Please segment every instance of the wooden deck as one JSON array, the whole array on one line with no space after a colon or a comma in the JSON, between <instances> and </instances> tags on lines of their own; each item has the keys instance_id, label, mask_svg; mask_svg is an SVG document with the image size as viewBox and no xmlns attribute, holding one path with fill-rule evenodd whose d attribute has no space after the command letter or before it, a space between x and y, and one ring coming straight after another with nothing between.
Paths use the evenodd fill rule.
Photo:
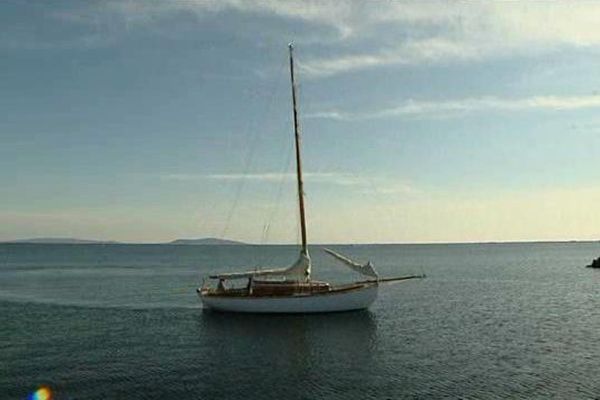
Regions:
<instances>
[{"instance_id":1,"label":"wooden deck","mask_svg":"<svg viewBox=\"0 0 600 400\"><path fill-rule=\"evenodd\" d=\"M335 286L332 286L325 282L289 283L282 284L278 283L260 284L252 287L252 292L247 288L228 288L224 289L206 288L200 290L201 295L213 297L239 297L254 298L277 297L288 297L307 296L324 295L360 289L372 285L376 285L376 282L360 282Z\"/></svg>"}]
</instances>

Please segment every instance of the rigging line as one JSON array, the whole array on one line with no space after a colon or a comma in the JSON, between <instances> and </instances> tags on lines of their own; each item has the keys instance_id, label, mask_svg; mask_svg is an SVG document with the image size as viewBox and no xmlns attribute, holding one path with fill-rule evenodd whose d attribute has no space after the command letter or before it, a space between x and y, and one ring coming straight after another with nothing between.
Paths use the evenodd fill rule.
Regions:
<instances>
[{"instance_id":1,"label":"rigging line","mask_svg":"<svg viewBox=\"0 0 600 400\"><path fill-rule=\"evenodd\" d=\"M250 164L252 159L253 159L256 146L256 140L252 140L252 144L251 145L247 156L245 160L245 166L242 180L235 188L234 200L229 210L225 221L226 221L222 230L221 235L222 238L226 237L233 215L237 208L242 191L246 181L246 177L248 173Z\"/></svg>"},{"instance_id":2,"label":"rigging line","mask_svg":"<svg viewBox=\"0 0 600 400\"><path fill-rule=\"evenodd\" d=\"M258 124L258 113L251 122L246 127L243 137L248 137L248 132L253 131L252 138L250 145L244 164L244 172L241 182L236 187L234 196L234 200L227 215L224 226L221 233L221 237L225 237L229 229L240 199L254 158L259 137L259 130L255 129ZM279 71L276 76L280 77L273 82L273 87L269 101L267 103L267 116L271 111L275 102L276 93L280 87L283 80L283 75L281 72L285 66L286 60L283 59L280 66Z\"/></svg>"},{"instance_id":3,"label":"rigging line","mask_svg":"<svg viewBox=\"0 0 600 400\"><path fill-rule=\"evenodd\" d=\"M275 195L269 203L270 205L267 209L265 215L265 224L263 230L263 234L261 238L261 243L264 244L269 238L271 226L279 212L284 184L289 176L287 173L291 168L291 158L294 148L292 140L283 141L283 148L277 154L284 154L283 162L278 170L279 178L276 186L274 184L274 189L272 193ZM282 132L285 128L280 128Z\"/></svg>"},{"instance_id":4,"label":"rigging line","mask_svg":"<svg viewBox=\"0 0 600 400\"><path fill-rule=\"evenodd\" d=\"M285 178L284 174L286 166L288 163L289 155L285 163L279 171L280 175L279 185L271 192L273 193L277 192L276 204L270 203L271 206L267 208L264 221L265 221L260 241L260 244L264 244L267 239L273 216L273 209L277 204L281 196L282 184L281 180ZM284 129L281 125L281 121L277 126L273 122L269 122L270 130L276 132L283 132ZM278 151L277 154L285 154L285 149L289 142L287 139L288 135L281 135L281 138L284 139L281 150ZM283 77L282 71L285 67L285 61L281 62L278 76ZM276 93L280 93L280 89L284 79L279 79Z\"/></svg>"},{"instance_id":5,"label":"rigging line","mask_svg":"<svg viewBox=\"0 0 600 400\"><path fill-rule=\"evenodd\" d=\"M384 205L382 207L391 218L385 218L386 222L385 222L388 226L388 231L393 232L394 225L392 221L397 219L398 215L397 210L389 204L380 200L379 203ZM376 194L376 197L380 199L384 195L374 183L372 179L368 176L364 177L364 178L371 188ZM422 276L425 276L424 269L421 263L419 266Z\"/></svg>"},{"instance_id":6,"label":"rigging line","mask_svg":"<svg viewBox=\"0 0 600 400\"><path fill-rule=\"evenodd\" d=\"M269 206L265 213L264 222L265 222L261 238L261 244L264 244L268 240L271 226L279 209L284 182L287 178L286 172L290 170L291 158L293 150L293 141L289 140L289 135L281 135L283 140L281 148L277 153L284 155L282 160L283 162L277 171L280 175L276 186L275 184L271 195L276 195L273 197L269 197L269 200L273 199L275 201L268 201ZM285 131L287 127L287 122L282 126L278 126L275 130L279 132Z\"/></svg>"},{"instance_id":7,"label":"rigging line","mask_svg":"<svg viewBox=\"0 0 600 400\"><path fill-rule=\"evenodd\" d=\"M288 150L285 162L281 170L276 199L272 207L268 216L264 231L263 230L264 235L261 239L261 244L264 244L268 240L270 231L271 224L275 219L278 213L280 207L284 184L288 175L284 173L290 169L293 151L293 143L289 141L288 146Z\"/></svg>"},{"instance_id":8,"label":"rigging line","mask_svg":"<svg viewBox=\"0 0 600 400\"><path fill-rule=\"evenodd\" d=\"M300 217L298 212L294 212L296 223L296 227L295 231L296 237L296 245L300 245L301 243L301 226ZM299 200L297 195L296 198L296 206L299 207Z\"/></svg>"}]
</instances>

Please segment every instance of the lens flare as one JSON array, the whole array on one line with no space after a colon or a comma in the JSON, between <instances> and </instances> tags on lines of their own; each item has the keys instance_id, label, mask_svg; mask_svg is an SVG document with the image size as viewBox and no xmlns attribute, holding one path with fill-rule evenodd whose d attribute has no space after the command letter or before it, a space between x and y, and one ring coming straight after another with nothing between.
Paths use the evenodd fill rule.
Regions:
<instances>
[{"instance_id":1,"label":"lens flare","mask_svg":"<svg viewBox=\"0 0 600 400\"><path fill-rule=\"evenodd\" d=\"M48 387L44 386L43 386L39 388L36 391L30 395L29 400L50 400L52 399L52 395L51 391Z\"/></svg>"}]
</instances>

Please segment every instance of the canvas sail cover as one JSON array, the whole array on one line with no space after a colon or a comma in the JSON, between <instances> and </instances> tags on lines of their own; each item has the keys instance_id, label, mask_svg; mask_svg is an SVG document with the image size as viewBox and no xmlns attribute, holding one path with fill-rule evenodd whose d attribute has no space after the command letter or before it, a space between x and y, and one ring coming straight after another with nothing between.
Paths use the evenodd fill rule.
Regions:
<instances>
[{"instance_id":1,"label":"canvas sail cover","mask_svg":"<svg viewBox=\"0 0 600 400\"><path fill-rule=\"evenodd\" d=\"M285 268L262 270L239 272L218 274L216 275L211 275L210 278L215 279L237 279L261 277L281 277L293 280L309 280L311 269L311 260L309 255L302 252L301 253L297 261L289 267Z\"/></svg>"},{"instance_id":2,"label":"canvas sail cover","mask_svg":"<svg viewBox=\"0 0 600 400\"><path fill-rule=\"evenodd\" d=\"M378 278L378 275L370 261L365 264L361 264L357 263L346 257L330 249L324 248L325 253L326 252L353 270L362 274L369 277Z\"/></svg>"}]
</instances>

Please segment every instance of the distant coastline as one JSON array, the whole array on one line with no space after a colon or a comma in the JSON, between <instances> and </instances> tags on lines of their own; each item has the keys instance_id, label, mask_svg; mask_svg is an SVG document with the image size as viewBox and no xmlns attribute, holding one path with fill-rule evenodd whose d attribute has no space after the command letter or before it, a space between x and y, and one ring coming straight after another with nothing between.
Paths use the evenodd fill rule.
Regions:
<instances>
[{"instance_id":1,"label":"distant coastline","mask_svg":"<svg viewBox=\"0 0 600 400\"><path fill-rule=\"evenodd\" d=\"M200 239L179 239L166 243L172 245L242 245L247 244L242 242L227 239L213 238L202 238Z\"/></svg>"},{"instance_id":2,"label":"distant coastline","mask_svg":"<svg viewBox=\"0 0 600 400\"><path fill-rule=\"evenodd\" d=\"M38 244L119 244L119 242L113 241L92 240L88 239L68 238L31 238L29 239L23 239L3 241L0 243L7 244L21 243Z\"/></svg>"},{"instance_id":3,"label":"distant coastline","mask_svg":"<svg viewBox=\"0 0 600 400\"><path fill-rule=\"evenodd\" d=\"M214 238L187 239L177 239L169 242L157 243L131 243L108 240L98 240L74 238L34 238L0 241L0 244L80 244L154 244L177 245L243 245L246 243L227 239Z\"/></svg>"},{"instance_id":4,"label":"distant coastline","mask_svg":"<svg viewBox=\"0 0 600 400\"><path fill-rule=\"evenodd\" d=\"M69 244L90 245L174 245L182 246L205 245L211 246L218 245L257 245L259 244L211 237L194 239L177 239L167 242L122 242L110 240L102 240L71 238L54 238L50 237L46 238L34 238L7 240L0 241L0 244L50 244L65 245ZM493 241L471 242L404 242L396 243L392 242L374 243L316 243L312 246L372 246L395 245L502 245L519 244L586 243L600 243L600 239L572 240L541 240L519 241ZM260 245L279 246L294 245L294 243L263 243Z\"/></svg>"}]
</instances>

